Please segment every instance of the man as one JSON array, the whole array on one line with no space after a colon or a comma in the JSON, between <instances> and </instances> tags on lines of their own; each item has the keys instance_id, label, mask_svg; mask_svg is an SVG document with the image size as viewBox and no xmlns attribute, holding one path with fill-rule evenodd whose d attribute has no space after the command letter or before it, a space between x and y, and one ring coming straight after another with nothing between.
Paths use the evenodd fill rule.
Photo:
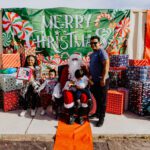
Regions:
<instances>
[{"instance_id":1,"label":"man","mask_svg":"<svg viewBox=\"0 0 150 150\"><path fill-rule=\"evenodd\" d=\"M99 127L103 125L105 114L106 109L106 105L107 97L106 99L107 92L109 85L109 79L108 75L109 67L109 59L107 54L105 50L103 49L101 49L100 40L101 39L97 36L92 36L90 40L90 43L92 50L93 48L93 52L90 56L90 64L89 68L92 79L94 83L95 84L91 87L91 91L96 99L97 107L96 113L91 116L92 117L96 117L99 119L97 123L96 124L97 127Z\"/></svg>"},{"instance_id":2,"label":"man","mask_svg":"<svg viewBox=\"0 0 150 150\"><path fill-rule=\"evenodd\" d=\"M81 106L80 108L76 108L79 109L77 111L78 114L77 118L75 118L75 114L74 116L75 110L76 109L75 107L76 101L73 89L71 91L68 85L70 81L74 81L75 76L75 72L77 69L81 69L83 65L82 60L82 56L77 53L70 55L70 57L68 63L68 65L64 66L60 66L59 70L58 71L60 75L59 80L61 87L63 91L64 101L64 105L65 111L68 115L69 117L68 121L66 118L67 123L69 124L73 124L75 120L76 119L77 123L82 124L83 124L85 120L83 116L85 116L87 117L89 109L88 108L88 99L86 95L87 94L82 94L81 97ZM62 67L64 68L61 68Z\"/></svg>"}]
</instances>

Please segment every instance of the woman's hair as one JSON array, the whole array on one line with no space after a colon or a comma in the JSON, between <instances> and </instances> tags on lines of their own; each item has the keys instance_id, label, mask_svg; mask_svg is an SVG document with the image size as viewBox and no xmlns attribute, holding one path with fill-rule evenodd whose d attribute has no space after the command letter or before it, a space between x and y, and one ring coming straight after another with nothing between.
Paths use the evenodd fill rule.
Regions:
<instances>
[{"instance_id":1,"label":"woman's hair","mask_svg":"<svg viewBox=\"0 0 150 150\"><path fill-rule=\"evenodd\" d=\"M79 69L75 71L75 76L77 79L83 77L84 75L84 71L81 69Z\"/></svg>"},{"instance_id":2,"label":"woman's hair","mask_svg":"<svg viewBox=\"0 0 150 150\"><path fill-rule=\"evenodd\" d=\"M29 66L28 61L29 58L32 57L34 58L35 62L33 66L36 67L34 66L38 66L38 62L36 56L32 55L28 55L26 58L24 66L25 67Z\"/></svg>"},{"instance_id":3,"label":"woman's hair","mask_svg":"<svg viewBox=\"0 0 150 150\"><path fill-rule=\"evenodd\" d=\"M49 73L54 72L55 74L56 77L56 70L54 69L50 69Z\"/></svg>"}]
</instances>

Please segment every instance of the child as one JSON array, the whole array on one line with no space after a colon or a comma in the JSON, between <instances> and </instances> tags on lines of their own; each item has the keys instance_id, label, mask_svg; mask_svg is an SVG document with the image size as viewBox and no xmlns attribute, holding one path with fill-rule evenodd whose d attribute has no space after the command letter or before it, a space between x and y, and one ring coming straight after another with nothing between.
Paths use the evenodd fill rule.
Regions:
<instances>
[{"instance_id":1,"label":"child","mask_svg":"<svg viewBox=\"0 0 150 150\"><path fill-rule=\"evenodd\" d=\"M40 85L36 82L35 77L35 67L38 65L36 57L34 55L30 55L26 57L25 63L24 67L28 67L32 69L32 73L31 77L29 81L24 81L24 85L21 91L21 96L22 100L23 110L20 114L20 116L25 116L25 115L27 111L28 105L31 101L31 116L34 117L35 115L35 109L37 102L38 98L38 94L35 92L35 88L38 88L36 87Z\"/></svg>"},{"instance_id":2,"label":"child","mask_svg":"<svg viewBox=\"0 0 150 150\"><path fill-rule=\"evenodd\" d=\"M50 104L51 100L52 100L54 99L53 90L57 82L56 73L57 72L53 69L52 68L49 72L49 78L47 79L45 79L44 83L38 88L37 92L40 93L41 99L41 104L43 108L42 107L41 115L44 115L46 111L47 106ZM41 92L41 90L42 90L45 89L45 93ZM43 98L45 97L45 94L47 98Z\"/></svg>"},{"instance_id":3,"label":"child","mask_svg":"<svg viewBox=\"0 0 150 150\"><path fill-rule=\"evenodd\" d=\"M84 74L84 73L82 69L78 69L77 71L76 69L75 75L75 79L76 77L74 84L76 88L76 97L78 105L79 108L80 106L80 98L82 93L85 93L87 95L89 103L91 103L91 95L90 91L88 87L89 83L91 85L94 83L85 75Z\"/></svg>"}]
</instances>

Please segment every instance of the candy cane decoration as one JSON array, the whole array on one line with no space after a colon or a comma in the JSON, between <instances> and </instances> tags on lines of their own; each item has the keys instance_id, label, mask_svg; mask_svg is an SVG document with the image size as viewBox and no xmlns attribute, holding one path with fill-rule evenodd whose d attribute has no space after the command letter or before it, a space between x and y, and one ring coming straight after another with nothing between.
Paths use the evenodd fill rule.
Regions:
<instances>
[{"instance_id":1,"label":"candy cane decoration","mask_svg":"<svg viewBox=\"0 0 150 150\"><path fill-rule=\"evenodd\" d=\"M4 15L2 20L3 28L7 33L11 33L13 35L17 35L20 30L21 30L22 26L22 21L21 17L17 14L13 12L6 12Z\"/></svg>"},{"instance_id":2,"label":"candy cane decoration","mask_svg":"<svg viewBox=\"0 0 150 150\"><path fill-rule=\"evenodd\" d=\"M99 25L99 21L100 23L101 18L107 18L109 20L113 19L112 18L110 14L104 13L100 13L102 14L98 15L96 20L95 21L95 26L98 27Z\"/></svg>"},{"instance_id":3,"label":"candy cane decoration","mask_svg":"<svg viewBox=\"0 0 150 150\"><path fill-rule=\"evenodd\" d=\"M25 42L25 46L24 44L25 48L36 48L36 44L31 40L30 39L29 44L26 40Z\"/></svg>"},{"instance_id":4,"label":"candy cane decoration","mask_svg":"<svg viewBox=\"0 0 150 150\"><path fill-rule=\"evenodd\" d=\"M130 31L129 27L130 23L130 19L129 18L125 18L119 22L116 27L115 30L116 33L115 36L118 34L122 37L126 37L127 35Z\"/></svg>"},{"instance_id":5,"label":"candy cane decoration","mask_svg":"<svg viewBox=\"0 0 150 150\"><path fill-rule=\"evenodd\" d=\"M2 34L3 42L3 46L5 47L9 46L12 40L12 38L11 34L9 34L5 32Z\"/></svg>"},{"instance_id":6,"label":"candy cane decoration","mask_svg":"<svg viewBox=\"0 0 150 150\"><path fill-rule=\"evenodd\" d=\"M33 30L33 28L30 22L26 20L24 20L22 21L23 25L22 28L18 34L18 38L24 40L28 39L28 37Z\"/></svg>"},{"instance_id":7,"label":"candy cane decoration","mask_svg":"<svg viewBox=\"0 0 150 150\"><path fill-rule=\"evenodd\" d=\"M69 56L68 52L64 52L59 56L62 58L64 58L64 55L66 60L67 58L68 60Z\"/></svg>"},{"instance_id":8,"label":"candy cane decoration","mask_svg":"<svg viewBox=\"0 0 150 150\"><path fill-rule=\"evenodd\" d=\"M53 59L51 61L52 64L58 66L56 65L60 65L62 62L62 61L61 57L57 54L56 53L53 57Z\"/></svg>"}]
</instances>

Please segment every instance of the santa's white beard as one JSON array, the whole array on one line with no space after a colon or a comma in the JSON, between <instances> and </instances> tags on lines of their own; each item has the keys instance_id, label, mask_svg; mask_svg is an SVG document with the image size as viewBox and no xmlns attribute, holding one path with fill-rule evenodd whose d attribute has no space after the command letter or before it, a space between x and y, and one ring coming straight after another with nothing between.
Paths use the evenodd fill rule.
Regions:
<instances>
[{"instance_id":1,"label":"santa's white beard","mask_svg":"<svg viewBox=\"0 0 150 150\"><path fill-rule=\"evenodd\" d=\"M75 78L75 71L79 69L81 69L81 64L77 61L72 61L71 63L70 61L69 68L69 76L70 80L74 80Z\"/></svg>"}]
</instances>

